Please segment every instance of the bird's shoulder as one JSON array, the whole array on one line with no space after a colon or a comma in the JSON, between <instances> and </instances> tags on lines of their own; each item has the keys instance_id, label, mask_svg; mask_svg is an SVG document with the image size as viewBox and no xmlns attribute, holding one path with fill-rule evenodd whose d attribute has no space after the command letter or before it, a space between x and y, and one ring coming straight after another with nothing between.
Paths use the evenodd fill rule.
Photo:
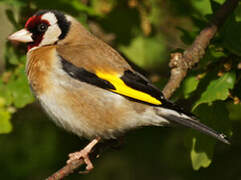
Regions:
<instances>
[{"instance_id":1,"label":"bird's shoulder","mask_svg":"<svg viewBox=\"0 0 241 180\"><path fill-rule=\"evenodd\" d=\"M91 72L95 72L98 68L99 71L107 72L105 71L121 73L125 71L125 70L132 69L131 67L119 53L107 44L104 42L96 38L92 41L89 41L85 43L81 43L65 45L60 45L56 47L57 52L59 56L60 56L71 63L77 67L81 68L85 68L87 70Z\"/></svg>"}]
</instances>

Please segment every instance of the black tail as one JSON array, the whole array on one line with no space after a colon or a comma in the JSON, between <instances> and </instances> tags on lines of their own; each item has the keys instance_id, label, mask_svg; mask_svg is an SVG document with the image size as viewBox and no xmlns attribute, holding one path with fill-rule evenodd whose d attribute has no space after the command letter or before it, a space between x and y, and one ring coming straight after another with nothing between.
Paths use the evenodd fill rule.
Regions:
<instances>
[{"instance_id":1,"label":"black tail","mask_svg":"<svg viewBox=\"0 0 241 180\"><path fill-rule=\"evenodd\" d=\"M224 143L229 144L231 144L230 143L224 134L221 134L212 129L196 120L183 117L180 117L183 115L178 116L171 114L167 114L163 115L160 115L165 118L171 122L183 125L184 126L192 128L199 131L203 133L211 136L215 138Z\"/></svg>"}]
</instances>

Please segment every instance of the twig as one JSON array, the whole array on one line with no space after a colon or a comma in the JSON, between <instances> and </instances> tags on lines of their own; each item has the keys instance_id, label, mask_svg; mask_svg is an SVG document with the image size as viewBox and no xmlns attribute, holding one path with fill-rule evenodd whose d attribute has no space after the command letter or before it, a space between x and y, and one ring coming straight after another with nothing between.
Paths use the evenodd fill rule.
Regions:
<instances>
[{"instance_id":1,"label":"twig","mask_svg":"<svg viewBox=\"0 0 241 180\"><path fill-rule=\"evenodd\" d=\"M72 173L73 173L75 169L77 169L84 164L84 163L83 159L79 159L81 160L76 160L69 164L67 164L59 170L45 180L58 180L62 179Z\"/></svg>"},{"instance_id":2,"label":"twig","mask_svg":"<svg viewBox=\"0 0 241 180\"><path fill-rule=\"evenodd\" d=\"M74 171L78 169L82 166L86 164L85 163L82 158L78 160L73 161L69 164L67 164L59 170L57 171L46 179L47 180L60 180L74 172ZM93 160L97 158L101 154L109 148L112 147L110 148L114 149L112 148L117 149L121 146L123 142L122 137L119 137L121 138L117 141L118 140L110 140L97 144L93 150L90 155L90 159Z\"/></svg>"},{"instance_id":3,"label":"twig","mask_svg":"<svg viewBox=\"0 0 241 180\"><path fill-rule=\"evenodd\" d=\"M237 7L239 0L226 0L226 1L220 8L216 13L210 24L200 32L200 33L196 38L192 45L183 52L185 53L175 53L171 54L171 58L170 61L169 66L171 69L171 74L170 78L168 82L163 90L163 94L164 94L166 98L170 98L173 93L180 85L182 81L185 77L189 69L190 69L196 64L197 64L204 55L205 54L205 50L209 44L210 40L213 38L216 33L218 29L225 21L228 17L234 10Z\"/></svg>"},{"instance_id":4,"label":"twig","mask_svg":"<svg viewBox=\"0 0 241 180\"><path fill-rule=\"evenodd\" d=\"M224 22L238 4L239 0L227 0L221 7L217 12L214 17L209 26L202 30L193 43L189 48L185 50L183 54L179 53L175 53L171 54L171 59L169 65L171 69L171 76L168 82L163 91L164 94L168 99L172 94L180 85L187 73L188 69L190 69L202 58L209 43L216 33L218 29ZM70 164L67 164L62 168L46 179L48 180L58 180L62 179L72 173L77 169L85 164L82 159L77 160ZM91 153L92 158L95 158L99 151L95 150ZM103 144L103 146L108 146L110 145Z\"/></svg>"}]
</instances>

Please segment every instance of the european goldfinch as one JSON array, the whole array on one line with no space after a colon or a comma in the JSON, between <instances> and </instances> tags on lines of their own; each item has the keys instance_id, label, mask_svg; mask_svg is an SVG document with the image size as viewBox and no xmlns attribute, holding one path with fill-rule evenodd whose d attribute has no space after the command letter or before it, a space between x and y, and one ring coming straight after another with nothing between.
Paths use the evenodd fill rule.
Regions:
<instances>
[{"instance_id":1,"label":"european goldfinch","mask_svg":"<svg viewBox=\"0 0 241 180\"><path fill-rule=\"evenodd\" d=\"M56 124L73 133L81 137L82 136L92 140L82 151L70 154L69 163L76 159L83 158L86 164L86 170L90 170L94 167L89 159L88 155L92 148L102 139L111 139L128 130L143 126L163 126L172 123L177 123L197 130L213 137L225 143L230 144L223 134L220 134L203 124L197 121L193 115L184 111L179 107L165 98L159 89L152 85L152 83L139 73L133 70L130 66L120 54L104 42L96 37L88 31L74 18L61 12L54 10L40 10L28 19L23 29L9 36L9 40L27 43L28 47L26 68L26 72L31 89L34 94L44 109L52 118Z\"/></svg>"}]
</instances>

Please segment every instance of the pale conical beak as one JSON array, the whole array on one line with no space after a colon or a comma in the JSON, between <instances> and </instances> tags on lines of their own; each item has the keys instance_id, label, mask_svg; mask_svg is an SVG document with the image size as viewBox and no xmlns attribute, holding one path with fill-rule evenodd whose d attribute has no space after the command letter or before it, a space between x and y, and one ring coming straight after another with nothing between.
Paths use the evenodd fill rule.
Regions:
<instances>
[{"instance_id":1,"label":"pale conical beak","mask_svg":"<svg viewBox=\"0 0 241 180\"><path fill-rule=\"evenodd\" d=\"M31 36L32 36L32 33L31 33L25 29L22 29L14 33L8 37L8 40L13 41L22 42L24 43L33 42L33 40Z\"/></svg>"}]
</instances>

